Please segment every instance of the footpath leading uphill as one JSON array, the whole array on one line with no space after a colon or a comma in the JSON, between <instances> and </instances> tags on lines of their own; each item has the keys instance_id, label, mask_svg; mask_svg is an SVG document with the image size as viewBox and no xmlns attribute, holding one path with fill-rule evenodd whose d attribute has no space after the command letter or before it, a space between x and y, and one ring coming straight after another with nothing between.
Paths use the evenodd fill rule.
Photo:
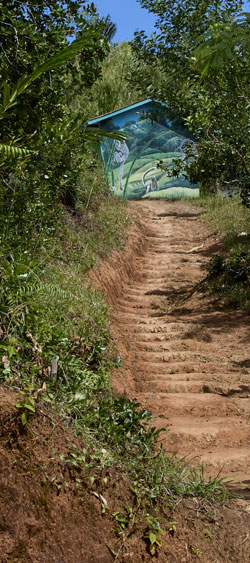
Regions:
<instances>
[{"instance_id":1,"label":"footpath leading uphill","mask_svg":"<svg viewBox=\"0 0 250 563\"><path fill-rule=\"evenodd\" d=\"M113 251L110 257L87 274L95 286L104 290L111 305L113 332L121 358L113 375L114 388L139 401L155 414L155 424L168 428L162 440L164 448L190 458L192 464L204 462L207 474L213 475L223 468L224 473L242 481L240 498L229 500L223 495L213 495L215 483L202 484L202 475L182 475L182 464L170 465L163 455L154 455L148 435L142 432L140 419L133 403L110 397L100 372L100 384L94 371L79 369L72 353L72 370L64 380L62 367L54 393L52 386L51 403L39 397L36 382L29 388L27 394L20 396L19 388L5 384L0 388L0 563L147 563L154 561L161 563L247 563L250 559L249 433L250 396L249 387L249 316L230 310L203 295L197 284L205 275L201 268L219 243L199 218L200 211L189 202L132 202L129 210L137 214L123 250ZM20 410L32 404L36 406L23 424ZM95 395L91 398L91 385ZM83 316L85 311L80 301Z\"/></svg>"},{"instance_id":2,"label":"footpath leading uphill","mask_svg":"<svg viewBox=\"0 0 250 563\"><path fill-rule=\"evenodd\" d=\"M153 423L157 426L165 426L167 431L161 440L165 449L187 457L194 464L204 463L206 474L214 476L219 472L241 482L241 492L250 498L249 477L250 455L250 333L250 318L246 313L235 311L205 296L199 289L193 293L193 288L207 274L201 269L219 245L216 235L200 220L200 210L188 202L147 201L133 204L142 210L145 230L137 248L137 257L131 258L130 270L125 283L115 283L115 299L111 284L113 333L124 364L114 375L114 384L117 389L137 399L156 416Z\"/></svg>"}]
</instances>

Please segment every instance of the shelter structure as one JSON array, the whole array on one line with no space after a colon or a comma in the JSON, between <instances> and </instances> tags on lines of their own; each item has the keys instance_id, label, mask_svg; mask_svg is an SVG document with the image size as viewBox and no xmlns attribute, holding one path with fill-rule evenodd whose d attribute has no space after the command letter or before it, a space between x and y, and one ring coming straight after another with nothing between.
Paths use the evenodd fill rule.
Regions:
<instances>
[{"instance_id":1,"label":"shelter structure","mask_svg":"<svg viewBox=\"0 0 250 563\"><path fill-rule=\"evenodd\" d=\"M182 122L162 103L148 99L130 105L88 121L88 127L98 127L108 132L118 131L127 133L125 141L121 141L104 138L101 144L101 155L107 179L112 190L117 195L128 199L139 198L151 198L168 197L173 198L183 196L188 197L198 197L199 190L197 185L191 185L189 181L183 177L174 178L170 173L173 166L173 159L180 158L185 159L186 142L194 144L194 140ZM164 166L164 170L160 168L161 162Z\"/></svg>"}]
</instances>

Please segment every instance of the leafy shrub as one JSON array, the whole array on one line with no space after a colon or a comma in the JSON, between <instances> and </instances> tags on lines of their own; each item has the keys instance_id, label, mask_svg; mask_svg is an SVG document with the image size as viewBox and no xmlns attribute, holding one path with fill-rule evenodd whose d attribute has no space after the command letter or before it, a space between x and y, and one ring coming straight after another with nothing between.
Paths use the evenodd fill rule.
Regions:
<instances>
[{"instance_id":1,"label":"leafy shrub","mask_svg":"<svg viewBox=\"0 0 250 563\"><path fill-rule=\"evenodd\" d=\"M212 279L216 279L221 278L221 280L224 284L231 285L238 283L249 284L250 280L250 250L246 251L241 250L241 251L235 253L232 257L228 258L224 258L220 255L215 255L212 260L209 264L207 268Z\"/></svg>"},{"instance_id":2,"label":"leafy shrub","mask_svg":"<svg viewBox=\"0 0 250 563\"><path fill-rule=\"evenodd\" d=\"M207 267L209 274L208 286L212 293L218 293L228 298L230 302L238 304L248 309L250 306L250 249L244 249L240 248L233 251L233 253L228 257L224 257L221 255L215 255L208 265Z\"/></svg>"}]
</instances>

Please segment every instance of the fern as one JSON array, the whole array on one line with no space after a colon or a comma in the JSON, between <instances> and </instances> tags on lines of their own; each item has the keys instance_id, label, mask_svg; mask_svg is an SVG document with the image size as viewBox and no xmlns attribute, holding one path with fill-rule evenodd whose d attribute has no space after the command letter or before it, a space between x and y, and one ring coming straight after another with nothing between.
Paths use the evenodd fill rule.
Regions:
<instances>
[{"instance_id":1,"label":"fern","mask_svg":"<svg viewBox=\"0 0 250 563\"><path fill-rule=\"evenodd\" d=\"M41 294L45 296L46 295L53 298L58 298L62 300L68 300L81 301L81 299L70 291L62 289L62 288L57 286L53 284L45 283L41 283L37 289L37 295Z\"/></svg>"},{"instance_id":2,"label":"fern","mask_svg":"<svg viewBox=\"0 0 250 563\"><path fill-rule=\"evenodd\" d=\"M0 144L0 154L6 156L10 157L15 158L26 156L31 154L35 152L25 148L19 147L12 145L8 145L1 143Z\"/></svg>"}]
</instances>

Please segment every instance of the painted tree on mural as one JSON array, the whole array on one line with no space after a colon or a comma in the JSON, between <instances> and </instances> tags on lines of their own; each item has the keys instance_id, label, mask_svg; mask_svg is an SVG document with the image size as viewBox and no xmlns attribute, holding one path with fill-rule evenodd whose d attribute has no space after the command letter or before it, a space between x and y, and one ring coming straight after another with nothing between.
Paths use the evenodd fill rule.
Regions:
<instances>
[{"instance_id":1,"label":"painted tree on mural","mask_svg":"<svg viewBox=\"0 0 250 563\"><path fill-rule=\"evenodd\" d=\"M193 147L194 143L193 138L180 120L167 117L165 106L153 103L149 100L133 105L102 117L100 125L109 132L119 129L126 134L126 142L121 143L104 138L102 145L102 155L107 179L115 194L129 199L147 197L197 197L199 191L197 185L191 185L189 179L180 174L178 178L173 178L171 171L174 165L174 159L186 159L186 142ZM163 169L160 165L163 159L167 169Z\"/></svg>"}]
</instances>

